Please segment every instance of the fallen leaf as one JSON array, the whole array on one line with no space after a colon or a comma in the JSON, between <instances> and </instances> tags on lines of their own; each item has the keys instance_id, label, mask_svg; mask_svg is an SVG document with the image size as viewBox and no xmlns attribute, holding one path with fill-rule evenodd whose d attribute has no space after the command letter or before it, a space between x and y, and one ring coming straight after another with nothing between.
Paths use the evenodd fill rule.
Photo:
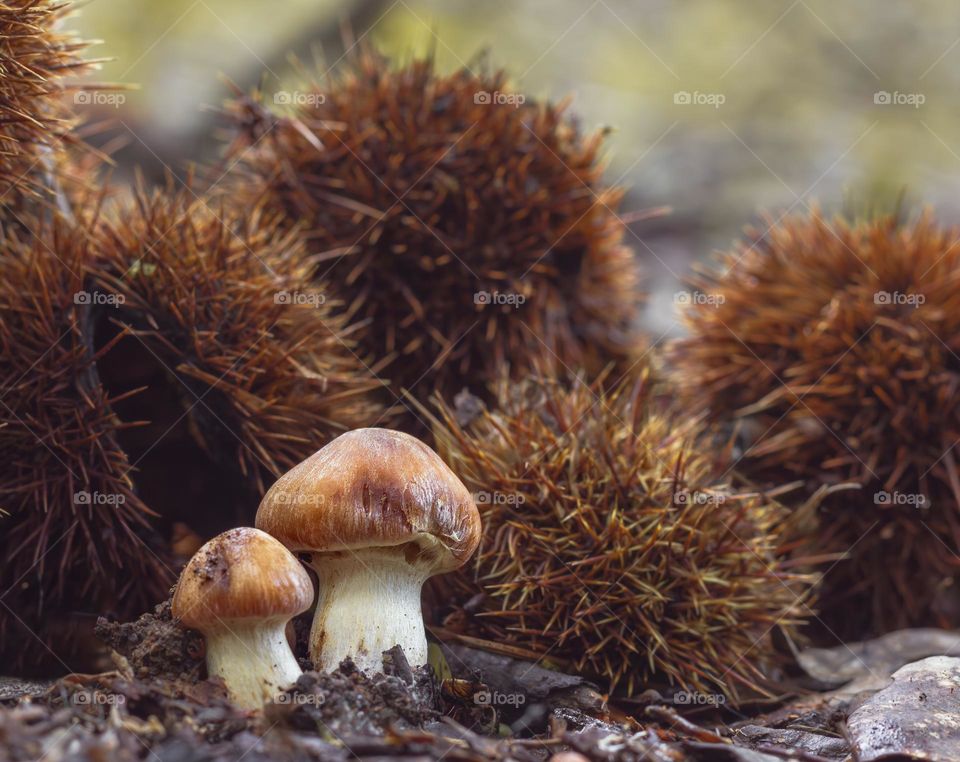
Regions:
<instances>
[{"instance_id":1,"label":"fallen leaf","mask_svg":"<svg viewBox=\"0 0 960 762\"><path fill-rule=\"evenodd\" d=\"M905 757L932 762L955 762L960 754L960 657L933 656L902 667L893 674L891 684L868 698L850 716L847 723L852 741L858 752L854 757L861 762Z\"/></svg>"}]
</instances>

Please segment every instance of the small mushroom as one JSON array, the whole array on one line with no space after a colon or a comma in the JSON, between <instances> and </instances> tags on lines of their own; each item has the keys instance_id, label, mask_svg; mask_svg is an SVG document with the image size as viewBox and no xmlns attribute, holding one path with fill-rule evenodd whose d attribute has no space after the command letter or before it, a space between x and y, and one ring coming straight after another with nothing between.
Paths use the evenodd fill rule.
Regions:
<instances>
[{"instance_id":1,"label":"small mushroom","mask_svg":"<svg viewBox=\"0 0 960 762\"><path fill-rule=\"evenodd\" d=\"M479 544L481 527L477 508L469 491L432 449L410 435L384 429L368 428L345 433L282 476L263 497L255 523L293 551L307 553L319 579L318 601L310 638L310 655L318 669L332 671L347 656L365 673L382 671L382 653L399 644L413 667L427 662L427 644L421 610L421 587L429 577L461 567Z\"/></svg>"},{"instance_id":2,"label":"small mushroom","mask_svg":"<svg viewBox=\"0 0 960 762\"><path fill-rule=\"evenodd\" d=\"M308 572L282 544L266 533L254 528L238 528L227 531L204 544L191 559L181 574L172 600L172 614L186 626L201 631L206 639L206 656L208 673L222 678L235 704L246 709L257 709L287 686L293 684L302 673L286 639L285 628L290 618L307 610L313 601L314 591Z\"/></svg>"}]
</instances>

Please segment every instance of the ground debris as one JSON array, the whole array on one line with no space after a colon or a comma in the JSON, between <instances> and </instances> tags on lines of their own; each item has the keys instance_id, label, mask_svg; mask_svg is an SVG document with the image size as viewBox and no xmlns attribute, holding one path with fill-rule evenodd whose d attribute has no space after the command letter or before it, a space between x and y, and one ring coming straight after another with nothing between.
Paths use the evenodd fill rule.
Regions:
<instances>
[{"instance_id":1,"label":"ground debris","mask_svg":"<svg viewBox=\"0 0 960 762\"><path fill-rule=\"evenodd\" d=\"M646 730L630 733L624 732L612 733L605 729L595 727L580 731L564 733L562 739L574 750L591 760L602 762L683 762L690 758L678 745L665 742L655 730Z\"/></svg>"},{"instance_id":2,"label":"ground debris","mask_svg":"<svg viewBox=\"0 0 960 762\"><path fill-rule=\"evenodd\" d=\"M726 762L840 762L856 752L866 761L900 754L923 760L949 760L960 735L952 722L960 705L960 659L930 658L900 669L884 690L805 694L760 714L737 717L724 706L675 705L652 689L631 705L608 701L588 681L513 657L460 646L435 648L429 666L412 668L399 648L384 653L384 674L365 675L348 660L332 673L308 671L260 712L236 709L219 679L202 680L203 669L190 644L193 635L172 621L165 605L128 625L101 623L98 629L114 649L116 670L90 675L73 675L48 683L0 682L0 762L136 760L235 762L322 760L326 762L384 762L388 760L467 762ZM881 655L890 650L882 643L876 647L866 644L857 653Z\"/></svg>"},{"instance_id":3,"label":"ground debris","mask_svg":"<svg viewBox=\"0 0 960 762\"><path fill-rule=\"evenodd\" d=\"M0 676L0 701L6 701L32 695L39 695L45 692L53 682L52 680L26 680L21 678Z\"/></svg>"},{"instance_id":4,"label":"ground debris","mask_svg":"<svg viewBox=\"0 0 960 762\"><path fill-rule=\"evenodd\" d=\"M439 720L438 697L431 670L427 667L411 670L401 652L392 656L394 662L403 661L396 674L379 674L367 676L346 659L335 673L305 672L293 686L264 707L264 720L270 724L294 730L311 731L330 741L340 740L346 736L359 736L381 734L393 728L415 728Z\"/></svg>"},{"instance_id":5,"label":"ground debris","mask_svg":"<svg viewBox=\"0 0 960 762\"><path fill-rule=\"evenodd\" d=\"M595 685L583 678L544 668L535 663L456 644L446 644L441 649L446 666L453 677L442 684L443 694L449 698L457 696L472 704L475 710L487 710L488 714L481 721L494 728L501 722L507 723L513 732L522 736L530 736L544 731L550 718L561 711L566 720L583 726L595 719L604 719L608 716L605 697L600 694Z\"/></svg>"},{"instance_id":6,"label":"ground debris","mask_svg":"<svg viewBox=\"0 0 960 762\"><path fill-rule=\"evenodd\" d=\"M891 684L865 700L851 715L848 721L849 732L857 753L856 758L865 762L890 758L925 760L932 762L951 762L957 759L960 748L960 657L934 656L906 665L893 674Z\"/></svg>"},{"instance_id":7,"label":"ground debris","mask_svg":"<svg viewBox=\"0 0 960 762\"><path fill-rule=\"evenodd\" d=\"M196 631L184 628L173 620L170 601L168 600L155 607L154 612L142 614L136 621L128 623L113 622L101 617L95 627L95 634L115 652L126 659L135 676L139 678L162 677L198 680L203 668L205 652L204 638Z\"/></svg>"},{"instance_id":8,"label":"ground debris","mask_svg":"<svg viewBox=\"0 0 960 762\"><path fill-rule=\"evenodd\" d=\"M74 675L58 681L40 697L21 697L14 706L0 708L0 762L88 760L154 760L232 762L241 757L245 760L382 760L386 759L451 760L458 762L546 762L558 752L575 751L590 760L621 762L648 760L675 762L693 758L682 749L683 734L665 728L618 724L588 718L572 707L552 716L548 731L532 739L502 735L500 727L489 733L463 725L444 713L456 709L445 703L428 668L410 670L400 665L395 674L367 676L346 662L332 674L307 673L261 712L240 711L229 702L223 685L215 679L193 683L180 679L156 678L145 680L115 672L92 675ZM705 731L697 737L715 737Z\"/></svg>"},{"instance_id":9,"label":"ground debris","mask_svg":"<svg viewBox=\"0 0 960 762\"><path fill-rule=\"evenodd\" d=\"M884 686L895 671L905 665L927 657L945 654L954 654L960 651L960 633L932 628L917 628L892 632L868 641L846 643L830 648L811 648L800 653L798 663L810 676L826 686L833 687L846 686L846 692L851 694L866 690L876 690Z\"/></svg>"},{"instance_id":10,"label":"ground debris","mask_svg":"<svg viewBox=\"0 0 960 762\"><path fill-rule=\"evenodd\" d=\"M843 738L795 729L769 728L754 725L739 727L734 737L737 742L747 747L759 750L776 747L791 751L800 752L831 760L842 760L848 757L850 750L849 745Z\"/></svg>"}]
</instances>

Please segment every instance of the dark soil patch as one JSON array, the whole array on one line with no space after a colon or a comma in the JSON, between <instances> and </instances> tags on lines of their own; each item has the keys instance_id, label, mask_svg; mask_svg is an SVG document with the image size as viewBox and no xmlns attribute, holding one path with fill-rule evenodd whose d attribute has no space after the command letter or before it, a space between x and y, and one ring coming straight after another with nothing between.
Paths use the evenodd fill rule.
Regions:
<instances>
[{"instance_id":1,"label":"dark soil patch","mask_svg":"<svg viewBox=\"0 0 960 762\"><path fill-rule=\"evenodd\" d=\"M126 659L134 676L141 679L152 678L178 678L196 682L202 675L204 667L205 645L202 635L193 630L185 629L172 619L170 600L156 606L153 612L141 615L136 621L129 623L115 623L100 617L95 628L96 635L118 654Z\"/></svg>"}]
</instances>

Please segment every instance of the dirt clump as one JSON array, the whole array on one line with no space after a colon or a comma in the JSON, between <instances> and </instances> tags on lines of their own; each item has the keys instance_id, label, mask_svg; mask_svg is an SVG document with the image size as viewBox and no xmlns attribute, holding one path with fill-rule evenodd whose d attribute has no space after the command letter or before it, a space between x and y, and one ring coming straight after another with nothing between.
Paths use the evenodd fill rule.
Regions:
<instances>
[{"instance_id":1,"label":"dirt clump","mask_svg":"<svg viewBox=\"0 0 960 762\"><path fill-rule=\"evenodd\" d=\"M367 675L357 669L349 659L344 661L336 671L331 673L305 672L296 683L264 708L264 717L269 724L275 723L288 729L314 732L327 740L337 740L356 735L379 735L390 730L420 728L440 719L439 698L432 671L429 667L411 669L398 647L389 653L385 663L389 674Z\"/></svg>"},{"instance_id":2,"label":"dirt clump","mask_svg":"<svg viewBox=\"0 0 960 762\"><path fill-rule=\"evenodd\" d=\"M156 606L153 611L143 614L135 622L123 623L113 622L101 617L95 627L95 634L105 643L128 662L134 677L142 679L155 678L175 678L195 682L201 678L204 665L205 643L202 636L196 631L184 628L173 619L169 600Z\"/></svg>"}]
</instances>

